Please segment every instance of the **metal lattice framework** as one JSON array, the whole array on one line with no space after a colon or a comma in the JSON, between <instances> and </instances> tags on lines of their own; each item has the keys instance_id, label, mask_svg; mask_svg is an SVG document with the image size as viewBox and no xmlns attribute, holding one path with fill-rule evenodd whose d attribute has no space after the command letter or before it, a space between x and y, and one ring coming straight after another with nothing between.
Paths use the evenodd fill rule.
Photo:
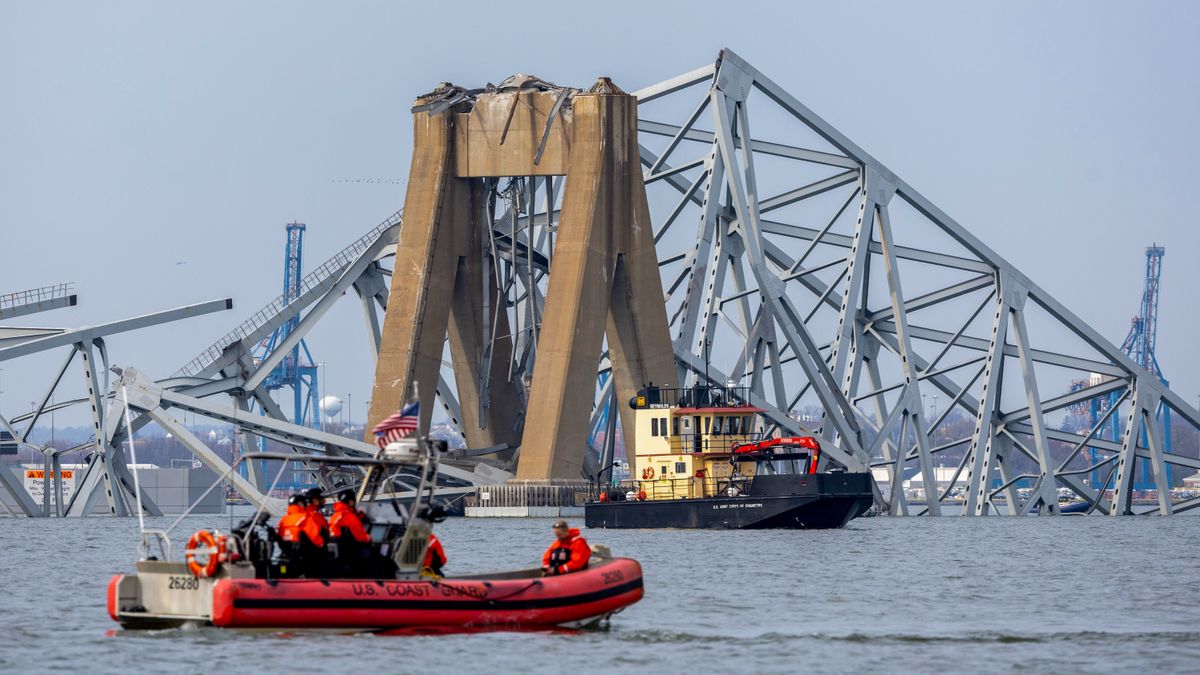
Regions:
<instances>
[{"instance_id":1,"label":"metal lattice framework","mask_svg":"<svg viewBox=\"0 0 1200 675\"><path fill-rule=\"evenodd\" d=\"M46 479L42 504L36 504L6 466L0 466L0 486L25 516L83 516L92 512L102 493L110 515L129 515L136 500L135 482L126 464L123 447L114 438L120 417L111 404L109 362L107 340L115 335L231 308L231 299L207 302L77 329L33 329L6 327L0 328L0 362L55 350L65 351L65 359L51 377L43 394L32 410L9 418L0 412L0 428L12 434L18 445L42 454ZM78 405L89 407L93 436L83 443L69 448L59 449L34 443L30 437L33 430L49 413ZM61 460L62 455L81 450L88 452L90 459L76 490L69 501L64 502ZM55 401L55 395L78 354L86 395L82 398ZM66 294L70 287L62 284L61 291L40 294L31 313L75 304L75 296ZM153 501L142 489L141 502L144 510L151 515L162 515Z\"/></svg>"},{"instance_id":2,"label":"metal lattice framework","mask_svg":"<svg viewBox=\"0 0 1200 675\"><path fill-rule=\"evenodd\" d=\"M713 378L747 379L780 427L789 426L785 416L809 396L823 408L825 432L838 435L848 468L887 467L891 490L883 499L892 514L909 512L901 480L916 473L929 496L924 512L934 514L955 485L966 486L965 513L982 515L1002 500L1010 513L1057 512L1060 485L1106 514L1130 513L1135 457L1150 459L1161 514L1195 507L1197 499L1172 505L1164 465L1199 468L1197 458L1166 452L1155 413L1162 404L1195 429L1200 416L1191 406L938 207L756 69L726 49L715 64L638 92L646 180L674 192L674 204L657 223L656 237L681 369L694 378L706 340L730 363ZM1118 443L1056 430L1054 423L1075 402L1112 393L1119 395L1126 434ZM1110 466L1117 479L1111 495L1100 495L1082 479L1091 470ZM673 125L659 120L657 102L684 99L685 118ZM940 453L959 455L952 478L939 485L934 464ZM1102 373L1100 384L1059 396L1080 373ZM922 394L943 395L950 403L929 421ZM955 413L974 421L967 434L947 436ZM1095 468L1080 455L1086 445L1104 451ZM770 140L752 133L751 118L771 134ZM1033 484L1026 497L1014 487L1022 478Z\"/></svg>"},{"instance_id":3,"label":"metal lattice framework","mask_svg":"<svg viewBox=\"0 0 1200 675\"><path fill-rule=\"evenodd\" d=\"M336 302L353 290L362 306L371 346L378 350L380 312L386 309L388 292L386 259L394 253L401 215L397 212L303 278L298 295L289 302L281 295L224 336L170 377L156 381L129 369L134 395L131 418L134 431L154 422L172 433L199 461L219 475L229 475L229 464L171 415L181 410L217 423L233 424L242 438L242 447L252 452L262 438L308 452L372 454L375 446L292 423L271 397L263 383ZM126 432L122 398L115 393L105 337L232 307L231 300L220 300L79 329L56 329L0 327L0 362L59 348L68 349L63 365L51 377L46 392L33 410L7 417L0 413L0 427L10 432L20 445L44 454L47 474L56 477L43 493L43 504L35 504L9 471L0 471L0 486L25 516L88 516L103 498L111 515L135 514L134 482L125 457ZM35 445L28 436L47 413L81 405L90 408L94 431L91 440L63 450ZM472 461L465 465L451 456L440 473L439 494L453 496L471 492L477 484L502 482L513 474L490 464ZM66 287L18 295L2 318L74 304L75 296ZM283 501L267 496L270 478L261 475L259 462L247 462L249 477L229 476L232 487L253 503L263 505L274 512L282 511ZM81 450L90 452L88 464L71 500L63 503L59 466L61 455ZM76 354L80 355L87 394L85 398L52 401ZM256 354L255 347L285 324L292 329L264 354ZM160 515L159 509L143 489L141 502L146 513ZM60 497L51 504L51 490ZM227 396L229 403L213 401Z\"/></svg>"},{"instance_id":4,"label":"metal lattice framework","mask_svg":"<svg viewBox=\"0 0 1200 675\"><path fill-rule=\"evenodd\" d=\"M883 470L879 503L889 514L939 514L951 500L967 515L1057 513L1063 489L1086 502L1089 510L1115 515L1133 512L1133 471L1147 464L1157 489L1155 505L1162 515L1196 508L1200 499L1171 500L1166 465L1194 473L1200 460L1165 448L1159 406L1194 433L1200 426L1200 412L899 177L745 61L726 49L714 63L638 91L641 156L680 383L735 381L751 389L751 402L765 409L770 430L819 433L828 439L826 460L853 470ZM361 443L322 438L289 426L262 386L267 376L342 295L353 289L362 303L372 347L378 355L381 312L387 309L389 267L402 219L397 213L303 279L299 298L271 303L165 381L147 385L152 399L136 406L135 428L176 407L238 424L245 434L267 435L312 449L365 450ZM485 262L505 301L486 309L484 351L478 355L482 406L487 402L494 357L505 353L508 380L525 382L533 371L563 192L562 178L520 177L489 184ZM497 460L504 447L470 450L459 474L460 486L505 480L519 455ZM616 399L603 360L591 428L605 430L604 466L612 458ZM1082 402L1116 399L1091 430L1064 431L1063 419ZM439 401L453 425L462 419L451 369L445 368L437 385ZM252 359L253 346L289 321L295 328L261 360ZM1122 438L1108 441L1097 434L1116 415L1122 420ZM117 447L124 431L106 423L101 444ZM238 489L261 491L265 477L252 475ZM1088 482L1095 474L1113 484L1113 490L1098 491ZM233 396L232 407L204 402L216 393ZM270 419L252 419L246 412L255 401ZM905 480L924 489L905 491ZM598 468L592 455L585 471Z\"/></svg>"},{"instance_id":5,"label":"metal lattice framework","mask_svg":"<svg viewBox=\"0 0 1200 675\"><path fill-rule=\"evenodd\" d=\"M1165 451L1158 406L1175 411L1178 422L1196 428L1200 413L902 179L748 63L726 49L715 63L638 91L641 156L655 227L655 240L681 382L735 380L750 387L774 430L819 432L837 442L827 453L835 463L853 470L884 469L888 478L878 501L890 514L938 513L951 500L966 514L1057 512L1062 491L1086 502L1089 510L1115 514L1132 513L1135 459L1149 458L1160 514L1195 508L1200 499L1172 503L1165 465L1200 468L1197 458ZM510 332L515 347L510 372L531 373L548 271L552 267L561 185L558 179L527 177L496 186L496 198L508 205L494 214L494 271L508 300ZM1096 435L1108 418L1085 434L1060 429L1072 405L1115 394L1126 432L1120 441L1105 441ZM1114 491L1098 492L1086 479L1092 472L1116 476ZM911 504L902 484L909 479L923 487L923 505ZM593 424L613 401L607 390L599 392ZM1093 374L1096 384L1070 392L1071 382ZM927 397L948 403L927 415ZM816 408L815 419L800 421L804 407Z\"/></svg>"}]
</instances>

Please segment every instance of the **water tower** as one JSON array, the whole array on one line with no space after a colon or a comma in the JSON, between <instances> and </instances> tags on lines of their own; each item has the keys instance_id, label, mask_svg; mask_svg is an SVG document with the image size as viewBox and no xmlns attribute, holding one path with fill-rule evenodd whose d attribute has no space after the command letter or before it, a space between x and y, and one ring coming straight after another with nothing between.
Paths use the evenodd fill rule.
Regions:
<instances>
[{"instance_id":1,"label":"water tower","mask_svg":"<svg viewBox=\"0 0 1200 675\"><path fill-rule=\"evenodd\" d=\"M331 422L343 411L343 401L336 396L328 395L321 399L319 403L320 412L327 422Z\"/></svg>"}]
</instances>

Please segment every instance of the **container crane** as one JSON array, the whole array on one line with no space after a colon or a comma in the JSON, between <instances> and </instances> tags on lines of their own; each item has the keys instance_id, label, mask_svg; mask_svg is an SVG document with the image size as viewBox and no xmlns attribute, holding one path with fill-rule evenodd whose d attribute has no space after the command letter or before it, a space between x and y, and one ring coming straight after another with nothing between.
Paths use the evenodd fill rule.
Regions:
<instances>
[{"instance_id":1,"label":"container crane","mask_svg":"<svg viewBox=\"0 0 1200 675\"><path fill-rule=\"evenodd\" d=\"M293 423L318 429L320 422L318 403L319 399L318 368L303 338L292 349L263 382L263 386L270 391L286 388L291 388L293 396ZM284 261L283 295L285 304L289 304L301 295L303 241L306 224L293 222L286 225L287 238ZM294 316L259 344L255 357L256 361L266 357L294 331L300 322L300 316Z\"/></svg>"},{"instance_id":2,"label":"container crane","mask_svg":"<svg viewBox=\"0 0 1200 675\"><path fill-rule=\"evenodd\" d=\"M286 388L291 389L293 405L292 420L295 424L320 429L318 366L305 341L301 339L263 381L262 386L270 392ZM284 255L283 293L282 298L285 306L295 300L302 294L303 242L306 225L298 221L286 224L286 242ZM266 358L299 326L300 316L294 316L257 345L253 352L253 358L256 364ZM266 451L266 439L259 438L260 451Z\"/></svg>"},{"instance_id":3,"label":"container crane","mask_svg":"<svg viewBox=\"0 0 1200 675\"><path fill-rule=\"evenodd\" d=\"M1138 314L1132 317L1129 331L1121 346L1122 351L1140 366L1153 373L1165 386L1169 385L1156 358L1157 322L1159 314L1159 292L1165 247L1155 244L1146 248L1144 287ZM1107 396L1096 397L1073 406L1073 413L1087 421L1088 428L1095 426L1108 410L1117 404L1120 396L1115 392ZM1096 437L1119 442L1122 435L1120 415L1112 414L1099 432ZM1148 460L1141 459L1134 484L1134 490L1155 489ZM1172 448L1171 417L1169 408L1161 404L1157 416L1163 426L1164 450L1169 453ZM1094 373L1091 380L1077 380L1070 387L1073 392L1099 383L1100 375ZM1092 471L1091 484L1099 489L1103 479L1100 471ZM1096 448L1088 448L1093 466L1101 460ZM1167 484L1171 482L1170 467L1167 467ZM1143 431L1142 445L1146 444Z\"/></svg>"},{"instance_id":4,"label":"container crane","mask_svg":"<svg viewBox=\"0 0 1200 675\"><path fill-rule=\"evenodd\" d=\"M1146 248L1146 265L1144 286L1139 315L1132 318L1130 330L1122 345L1122 350L1140 366L1153 373L1165 386L1169 385L1156 358L1157 323L1162 260L1166 249L1156 244ZM1157 416L1163 424L1165 452L1172 452L1171 424L1170 409L1161 404ZM1154 485L1149 469L1149 460L1143 459L1134 489L1153 489ZM1170 470L1168 466L1167 485L1171 482Z\"/></svg>"}]
</instances>

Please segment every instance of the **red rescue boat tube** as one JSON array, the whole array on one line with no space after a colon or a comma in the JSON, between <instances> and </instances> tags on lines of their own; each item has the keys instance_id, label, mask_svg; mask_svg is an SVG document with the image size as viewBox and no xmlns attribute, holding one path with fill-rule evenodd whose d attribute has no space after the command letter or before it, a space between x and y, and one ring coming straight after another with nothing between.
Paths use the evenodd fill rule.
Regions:
<instances>
[{"instance_id":1,"label":"red rescue boat tube","mask_svg":"<svg viewBox=\"0 0 1200 675\"><path fill-rule=\"evenodd\" d=\"M106 598L106 606L109 616L115 621L120 621L118 614L119 606L118 591L119 583L125 575L117 574L112 577L107 585Z\"/></svg>"},{"instance_id":2,"label":"red rescue boat tube","mask_svg":"<svg viewBox=\"0 0 1200 675\"><path fill-rule=\"evenodd\" d=\"M502 574L494 578L472 577L431 580L301 580L219 579L213 587L212 624L229 628L303 628L382 629L416 627L469 629L496 626L576 626L599 620L641 599L644 593L641 566L633 559L617 558L602 561L585 570L560 576L539 577L536 571Z\"/></svg>"}]
</instances>

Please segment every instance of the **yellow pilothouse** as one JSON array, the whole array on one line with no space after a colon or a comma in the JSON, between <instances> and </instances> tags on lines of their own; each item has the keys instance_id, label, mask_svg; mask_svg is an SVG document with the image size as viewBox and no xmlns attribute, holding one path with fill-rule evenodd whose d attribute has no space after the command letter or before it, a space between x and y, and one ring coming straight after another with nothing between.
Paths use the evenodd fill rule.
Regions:
<instances>
[{"instance_id":1,"label":"yellow pilothouse","mask_svg":"<svg viewBox=\"0 0 1200 675\"><path fill-rule=\"evenodd\" d=\"M729 461L734 447L758 441L762 436L758 416L763 410L740 401L749 393L732 387L709 387L680 389L651 387L641 391L630 404L635 411L635 456L630 463L631 476L647 499L693 498L714 495L718 488L734 478L735 465ZM753 475L753 467L741 467L740 475Z\"/></svg>"}]
</instances>

